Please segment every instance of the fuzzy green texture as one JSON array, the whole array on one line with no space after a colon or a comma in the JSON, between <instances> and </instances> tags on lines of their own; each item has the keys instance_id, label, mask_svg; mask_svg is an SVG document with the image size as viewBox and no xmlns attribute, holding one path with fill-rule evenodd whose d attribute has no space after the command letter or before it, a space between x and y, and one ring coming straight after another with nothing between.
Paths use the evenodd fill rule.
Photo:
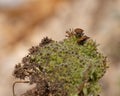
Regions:
<instances>
[{"instance_id":1,"label":"fuzzy green texture","mask_svg":"<svg viewBox=\"0 0 120 96\"><path fill-rule=\"evenodd\" d=\"M48 82L47 83L47 88L50 92L46 95L44 93L44 91L42 95L39 93L35 96L98 96L101 90L101 87L98 81L105 74L107 67L106 58L102 54L98 52L96 43L91 39L87 39L83 41L79 41L79 39L83 37L85 35L80 36L76 36L78 35L73 30L68 37L62 41L57 42L52 40L46 44L42 44L42 43L38 46L31 48L32 51L30 51L29 55L24 58L23 58L22 62L15 66L14 76L21 79L26 79L24 78L28 77L30 81L30 84L36 83L36 89L41 92L41 90L39 90L41 87L38 90L38 85L42 83L42 81ZM33 96L31 92L30 94L32 95L28 95L28 93L23 96ZM83 43L79 45L78 41ZM53 92L53 89L55 90L57 91ZM45 88L41 89L44 90L44 89ZM61 94L64 93L66 94Z\"/></svg>"}]
</instances>

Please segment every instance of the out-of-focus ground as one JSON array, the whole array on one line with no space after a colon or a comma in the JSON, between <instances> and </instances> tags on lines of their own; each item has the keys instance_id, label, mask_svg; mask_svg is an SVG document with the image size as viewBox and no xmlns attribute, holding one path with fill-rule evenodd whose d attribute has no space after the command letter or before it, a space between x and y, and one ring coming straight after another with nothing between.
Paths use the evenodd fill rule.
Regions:
<instances>
[{"instance_id":1,"label":"out-of-focus ground","mask_svg":"<svg viewBox=\"0 0 120 96\"><path fill-rule=\"evenodd\" d=\"M12 73L14 69L15 64L16 64L21 61L22 57L24 57L28 52L28 50L31 46L39 44L40 41L43 37L48 36L54 39L55 40L61 40L66 37L65 36L65 30L69 29L70 28L76 28L78 27L84 29L86 34L87 34L93 38L99 45L100 43L99 50L101 52L108 56L109 60L108 59L110 67L105 75L101 81L100 81L103 88L103 90L101 96L120 96L120 38L120 4L120 0L0 0L0 96L12 96L12 84L15 80L12 75ZM30 86L21 85L17 85L16 91L18 95L20 92L21 94L25 92L25 88L29 87Z\"/></svg>"}]
</instances>

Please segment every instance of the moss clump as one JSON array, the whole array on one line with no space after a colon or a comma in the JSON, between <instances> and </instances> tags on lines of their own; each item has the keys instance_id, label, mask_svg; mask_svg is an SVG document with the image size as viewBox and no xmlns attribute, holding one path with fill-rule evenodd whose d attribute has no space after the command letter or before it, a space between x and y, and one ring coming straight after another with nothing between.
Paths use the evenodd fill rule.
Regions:
<instances>
[{"instance_id":1,"label":"moss clump","mask_svg":"<svg viewBox=\"0 0 120 96\"><path fill-rule=\"evenodd\" d=\"M106 62L106 58L102 54L97 51L97 46L95 42L85 35L84 36L83 30L82 30L78 28L74 30L67 31L67 38L62 41L58 42L50 39L48 37L44 38L38 46L35 46L30 49L29 50L29 54L25 57L23 58L21 63L17 64L15 67L14 74L13 74L16 78L25 79L23 80L29 79L29 83L32 84L36 84L35 88L29 90L24 94L21 96L98 96L100 92L100 86L98 82L101 77L105 74L107 66Z\"/></svg>"}]
</instances>

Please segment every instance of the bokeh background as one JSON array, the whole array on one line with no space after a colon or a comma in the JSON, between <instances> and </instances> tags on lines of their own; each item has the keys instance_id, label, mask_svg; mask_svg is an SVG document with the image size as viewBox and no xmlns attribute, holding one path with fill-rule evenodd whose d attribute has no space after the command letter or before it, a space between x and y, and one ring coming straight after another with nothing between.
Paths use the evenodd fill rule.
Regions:
<instances>
[{"instance_id":1,"label":"bokeh background","mask_svg":"<svg viewBox=\"0 0 120 96\"><path fill-rule=\"evenodd\" d=\"M64 37L65 39L65 31L71 28L82 28L86 34L90 36L92 38L99 44L100 44L99 49L99 51L105 54L108 58L108 62L110 67L105 75L100 82L102 87L102 91L101 96L120 96L120 0L0 0L0 96L12 96L12 85L15 80L15 79L12 75L12 73L14 69L15 64L16 64L21 61L22 57L23 57L28 53L28 49L32 46L38 45L42 38L48 36L53 39L58 41L63 39ZM25 92L27 88L30 88L30 86L26 84L18 84L16 87L16 92L17 96Z\"/></svg>"}]
</instances>

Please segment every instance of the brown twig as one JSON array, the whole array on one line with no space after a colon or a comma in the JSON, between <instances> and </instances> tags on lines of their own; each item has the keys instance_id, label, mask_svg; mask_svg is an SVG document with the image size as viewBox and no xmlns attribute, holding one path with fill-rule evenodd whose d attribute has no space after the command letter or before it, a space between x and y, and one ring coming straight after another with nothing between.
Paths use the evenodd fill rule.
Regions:
<instances>
[{"instance_id":1,"label":"brown twig","mask_svg":"<svg viewBox=\"0 0 120 96\"><path fill-rule=\"evenodd\" d=\"M15 85L18 83L29 83L31 81L15 81L13 84L12 88L13 94L13 96L17 96L15 94Z\"/></svg>"}]
</instances>

